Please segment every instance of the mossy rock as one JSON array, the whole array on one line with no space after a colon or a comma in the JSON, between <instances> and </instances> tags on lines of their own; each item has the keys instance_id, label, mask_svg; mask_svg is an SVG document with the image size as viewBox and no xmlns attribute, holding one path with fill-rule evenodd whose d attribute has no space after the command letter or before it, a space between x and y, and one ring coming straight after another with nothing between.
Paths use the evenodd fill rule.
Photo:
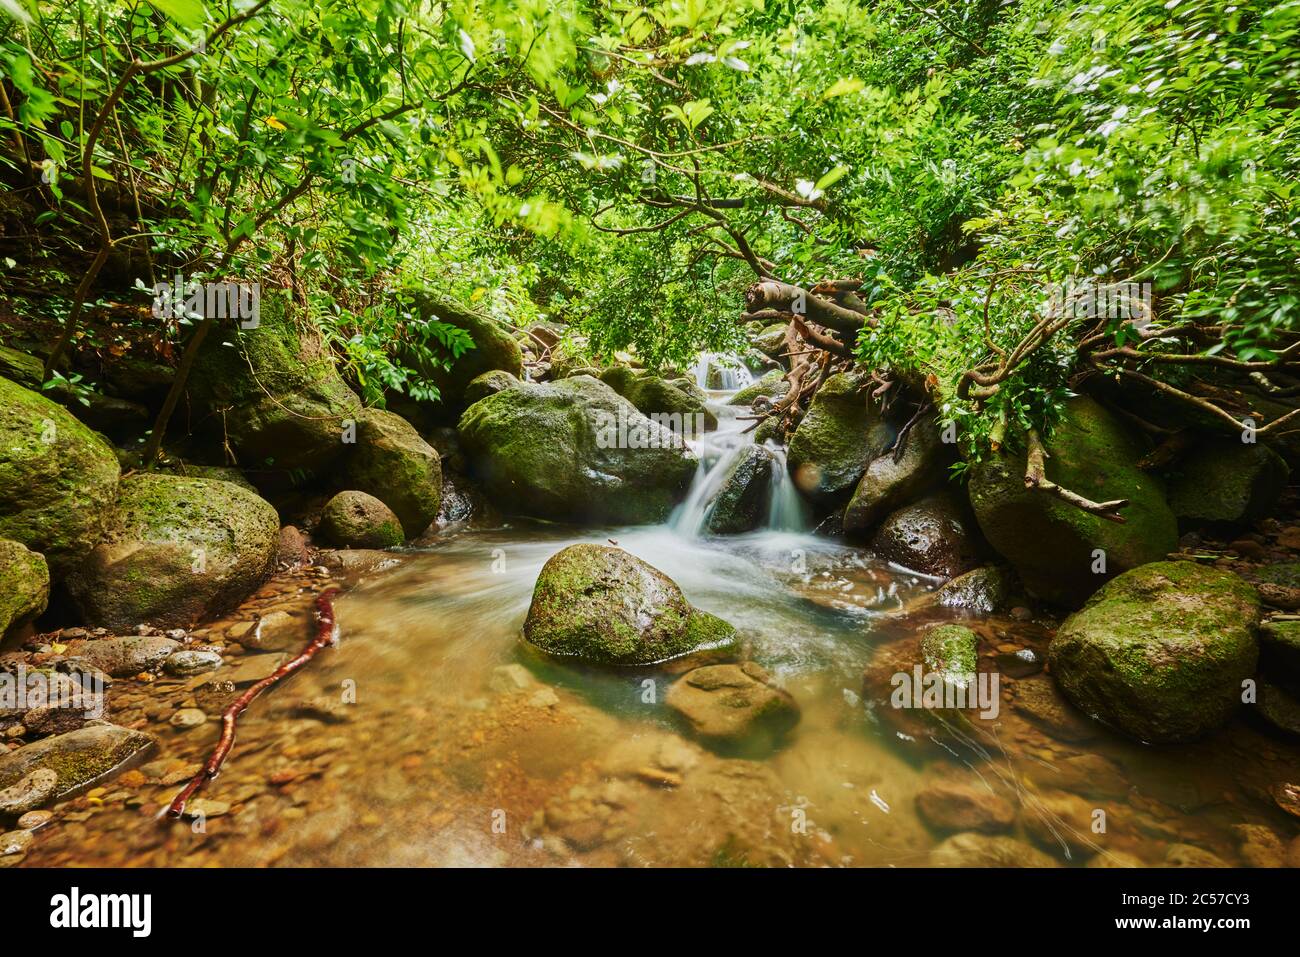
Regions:
<instances>
[{"instance_id":1,"label":"mossy rock","mask_svg":"<svg viewBox=\"0 0 1300 957\"><path fill-rule=\"evenodd\" d=\"M336 546L354 548L387 548L401 546L405 539L402 523L389 507L378 498L360 491L348 490L339 493L329 500L322 512L318 531L326 543Z\"/></svg>"},{"instance_id":2,"label":"mossy rock","mask_svg":"<svg viewBox=\"0 0 1300 957\"><path fill-rule=\"evenodd\" d=\"M785 335L789 324L783 323L773 323L752 336L751 341L755 348L766 355L775 358L785 350Z\"/></svg>"},{"instance_id":3,"label":"mossy rock","mask_svg":"<svg viewBox=\"0 0 1300 957\"><path fill-rule=\"evenodd\" d=\"M719 618L693 608L670 577L622 549L596 544L580 544L567 547L550 558L540 571L524 628L525 640L551 654L605 665L644 665L679 657L692 652L729 647L736 642L735 630Z\"/></svg>"},{"instance_id":4,"label":"mossy rock","mask_svg":"<svg viewBox=\"0 0 1300 957\"><path fill-rule=\"evenodd\" d=\"M265 581L275 566L280 524L271 504L239 485L223 481L144 473L130 476L121 482L119 499L108 520L104 538L67 577L68 590L87 624L117 629L132 628L142 623L160 627L182 627L232 609Z\"/></svg>"},{"instance_id":5,"label":"mossy rock","mask_svg":"<svg viewBox=\"0 0 1300 957\"><path fill-rule=\"evenodd\" d=\"M1261 603L1253 586L1231 573L1189 562L1156 562L1131 570L1110 581L1061 626L1047 653L1051 671L1062 691L1078 708L1140 741L1159 743L1191 740L1224 724L1241 702L1244 681L1254 675L1258 654L1255 630Z\"/></svg>"},{"instance_id":6,"label":"mossy rock","mask_svg":"<svg viewBox=\"0 0 1300 957\"><path fill-rule=\"evenodd\" d=\"M44 555L56 578L68 570L98 542L116 494L120 470L115 452L107 442L58 405L43 396L0 377L0 538L16 541Z\"/></svg>"},{"instance_id":7,"label":"mossy rock","mask_svg":"<svg viewBox=\"0 0 1300 957\"><path fill-rule=\"evenodd\" d=\"M845 503L864 474L869 463L893 444L894 431L883 419L856 376L845 372L828 377L815 394L811 405L788 444L788 465L799 489L813 501L826 508Z\"/></svg>"},{"instance_id":8,"label":"mossy rock","mask_svg":"<svg viewBox=\"0 0 1300 957\"><path fill-rule=\"evenodd\" d=\"M1225 526L1249 524L1271 514L1287 484L1291 471L1280 455L1266 445L1229 440L1207 442L1179 462L1177 474L1168 481L1168 505L1185 526Z\"/></svg>"},{"instance_id":9,"label":"mossy rock","mask_svg":"<svg viewBox=\"0 0 1300 957\"><path fill-rule=\"evenodd\" d=\"M844 514L843 526L846 534L865 534L871 531L893 511L915 500L931 489L941 484L946 476L946 467L952 456L950 448L944 445L937 425L932 416L917 421L902 439L903 449L896 459L893 449L872 459L856 487Z\"/></svg>"},{"instance_id":10,"label":"mossy rock","mask_svg":"<svg viewBox=\"0 0 1300 957\"><path fill-rule=\"evenodd\" d=\"M728 401L727 405L751 407L760 396L774 401L784 396L788 392L789 384L785 379L783 370L773 369L749 385L737 391Z\"/></svg>"},{"instance_id":11,"label":"mossy rock","mask_svg":"<svg viewBox=\"0 0 1300 957\"><path fill-rule=\"evenodd\" d=\"M379 409L366 409L356 415L356 442L345 463L346 480L350 487L373 495L393 511L408 534L415 536L423 532L437 517L442 497L442 472L439 454L407 421L397 414Z\"/></svg>"},{"instance_id":12,"label":"mossy rock","mask_svg":"<svg viewBox=\"0 0 1300 957\"><path fill-rule=\"evenodd\" d=\"M978 656L978 637L971 629L955 624L945 624L929 628L921 635L920 650L925 670L942 675L944 682L967 687L977 674Z\"/></svg>"},{"instance_id":13,"label":"mossy rock","mask_svg":"<svg viewBox=\"0 0 1300 957\"><path fill-rule=\"evenodd\" d=\"M110 724L100 723L42 739L0 756L0 788L9 787L37 769L46 768L57 773L56 787L48 800L59 800L82 790L112 773L139 762L156 750L157 742L151 735Z\"/></svg>"},{"instance_id":14,"label":"mossy rock","mask_svg":"<svg viewBox=\"0 0 1300 957\"><path fill-rule=\"evenodd\" d=\"M1276 671L1286 679L1287 683L1300 689L1300 620L1267 621L1260 627L1259 636L1263 663Z\"/></svg>"},{"instance_id":15,"label":"mossy rock","mask_svg":"<svg viewBox=\"0 0 1300 957\"><path fill-rule=\"evenodd\" d=\"M50 584L49 571L44 557L15 541L0 539L0 639L12 629L29 621L45 611L48 603Z\"/></svg>"},{"instance_id":16,"label":"mossy rock","mask_svg":"<svg viewBox=\"0 0 1300 957\"><path fill-rule=\"evenodd\" d=\"M698 437L707 429L717 427L717 418L709 411L703 399L661 378L651 375L642 375L634 378L624 386L626 391L615 389L644 415L675 431Z\"/></svg>"},{"instance_id":17,"label":"mossy rock","mask_svg":"<svg viewBox=\"0 0 1300 957\"><path fill-rule=\"evenodd\" d=\"M214 327L203 344L186 387L195 406L207 415L206 428L235 451L239 464L259 487L275 489L298 485L322 473L343 455L345 429L361 409L360 401L339 376L327 347L312 328L300 325L284 294L276 290L263 297L258 326L246 330L234 321Z\"/></svg>"},{"instance_id":18,"label":"mossy rock","mask_svg":"<svg viewBox=\"0 0 1300 957\"><path fill-rule=\"evenodd\" d=\"M463 397L465 405L470 405L488 396L512 387L519 383L520 379L514 375L504 370L490 370L477 377L468 384Z\"/></svg>"},{"instance_id":19,"label":"mossy rock","mask_svg":"<svg viewBox=\"0 0 1300 957\"><path fill-rule=\"evenodd\" d=\"M707 530L714 534L739 534L759 528L765 522L773 481L773 470L779 460L769 449L758 445L747 445L731 464L708 511L705 523Z\"/></svg>"},{"instance_id":20,"label":"mossy rock","mask_svg":"<svg viewBox=\"0 0 1300 957\"><path fill-rule=\"evenodd\" d=\"M198 465L183 463L177 467L176 473L185 477L208 479L229 482L238 485L256 493L256 488L246 477L240 469L234 467L220 466Z\"/></svg>"},{"instance_id":21,"label":"mossy rock","mask_svg":"<svg viewBox=\"0 0 1300 957\"><path fill-rule=\"evenodd\" d=\"M494 320L447 296L428 290L418 290L413 293L415 309L423 319L440 321L465 330L473 341L474 347L466 351L452 362L450 369L435 368L424 370L440 391L440 402L458 414L468 403L465 393L470 383L485 373L495 370L504 371L518 379L523 377L523 356L519 345L509 330Z\"/></svg>"},{"instance_id":22,"label":"mossy rock","mask_svg":"<svg viewBox=\"0 0 1300 957\"><path fill-rule=\"evenodd\" d=\"M988 543L1014 567L1029 592L1043 600L1076 608L1109 577L1150 562L1161 560L1177 548L1178 522L1166 502L1161 481L1136 467L1142 451L1128 432L1094 400L1082 395L1067 401L1062 419L1046 442L1048 479L1094 501L1126 499L1131 503L1122 510L1123 525L1086 512L1050 494L1024 487L1025 453L998 452L970 465L969 496L979 525Z\"/></svg>"},{"instance_id":23,"label":"mossy rock","mask_svg":"<svg viewBox=\"0 0 1300 957\"><path fill-rule=\"evenodd\" d=\"M502 509L535 517L582 522L643 523L663 521L685 493L696 470L696 460L679 436L646 418L608 386L586 375L551 383L525 383L486 398L467 409L459 423L459 438L486 493Z\"/></svg>"}]
</instances>

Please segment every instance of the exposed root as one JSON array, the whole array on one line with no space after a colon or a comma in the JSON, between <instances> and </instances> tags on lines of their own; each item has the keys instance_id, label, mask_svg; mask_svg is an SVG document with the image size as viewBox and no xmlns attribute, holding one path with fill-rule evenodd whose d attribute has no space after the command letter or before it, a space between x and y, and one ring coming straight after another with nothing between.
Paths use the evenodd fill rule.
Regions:
<instances>
[{"instance_id":1,"label":"exposed root","mask_svg":"<svg viewBox=\"0 0 1300 957\"><path fill-rule=\"evenodd\" d=\"M1030 429L1027 433L1028 455L1024 483L1026 488L1035 489L1048 493L1086 512L1119 524L1125 524L1125 519L1117 512L1131 503L1123 499L1097 503L1060 486L1045 477L1045 461L1048 456L1036 430Z\"/></svg>"}]
</instances>

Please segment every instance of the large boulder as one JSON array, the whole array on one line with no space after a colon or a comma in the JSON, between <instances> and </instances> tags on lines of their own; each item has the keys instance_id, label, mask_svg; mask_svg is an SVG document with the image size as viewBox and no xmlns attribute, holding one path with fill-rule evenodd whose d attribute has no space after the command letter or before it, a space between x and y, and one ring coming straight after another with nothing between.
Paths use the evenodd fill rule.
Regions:
<instances>
[{"instance_id":1,"label":"large boulder","mask_svg":"<svg viewBox=\"0 0 1300 957\"><path fill-rule=\"evenodd\" d=\"M857 534L870 532L893 511L913 501L943 481L950 450L942 443L939 428L931 416L919 420L904 436L899 454L892 450L873 459L867 467L844 513L843 526L846 534Z\"/></svg>"},{"instance_id":2,"label":"large boulder","mask_svg":"<svg viewBox=\"0 0 1300 957\"><path fill-rule=\"evenodd\" d=\"M789 384L785 379L784 370L778 369L772 369L749 385L739 390L730 397L727 404L734 406L752 406L760 397L772 401L776 400L782 397L788 392Z\"/></svg>"},{"instance_id":3,"label":"large boulder","mask_svg":"<svg viewBox=\"0 0 1300 957\"><path fill-rule=\"evenodd\" d=\"M10 630L29 621L44 611L48 602L50 581L48 568L44 556L29 550L20 543L0 538L0 640Z\"/></svg>"},{"instance_id":4,"label":"large boulder","mask_svg":"<svg viewBox=\"0 0 1300 957\"><path fill-rule=\"evenodd\" d=\"M317 476L338 460L348 448L342 440L361 408L360 401L339 376L329 351L315 331L299 321L284 296L277 291L262 297L258 326L245 329L236 321L214 327L204 342L186 385L191 399L200 411L208 414L207 428L233 450L240 465L260 488L285 488Z\"/></svg>"},{"instance_id":5,"label":"large boulder","mask_svg":"<svg viewBox=\"0 0 1300 957\"><path fill-rule=\"evenodd\" d=\"M684 432L690 437L698 438L707 428L716 427L717 419L707 408L703 398L659 377L651 375L643 375L634 378L621 390L616 389L643 414L678 432Z\"/></svg>"},{"instance_id":6,"label":"large boulder","mask_svg":"<svg viewBox=\"0 0 1300 957\"><path fill-rule=\"evenodd\" d=\"M744 447L728 467L708 512L705 523L708 531L714 534L739 534L757 529L765 522L774 476L774 468L779 466L779 459L766 447L752 444Z\"/></svg>"},{"instance_id":7,"label":"large boulder","mask_svg":"<svg viewBox=\"0 0 1300 957\"><path fill-rule=\"evenodd\" d=\"M373 495L394 512L409 535L417 536L437 518L442 496L442 471L438 452L400 415L380 409L366 409L356 415L356 442L346 461L345 470L348 487Z\"/></svg>"},{"instance_id":8,"label":"large boulder","mask_svg":"<svg viewBox=\"0 0 1300 957\"><path fill-rule=\"evenodd\" d=\"M586 375L544 384L525 383L483 399L466 410L459 423L459 437L485 490L498 506L534 517L574 521L640 523L663 521L688 488L697 462L680 437L645 417L609 387Z\"/></svg>"},{"instance_id":9,"label":"large boulder","mask_svg":"<svg viewBox=\"0 0 1300 957\"><path fill-rule=\"evenodd\" d=\"M1123 525L1089 513L1045 492L1024 487L1026 454L1000 451L970 465L969 497L980 527L992 547L1013 565L1027 589L1042 600L1077 607L1109 577L1166 556L1177 548L1177 520L1165 501L1162 482L1136 467L1141 451L1127 431L1094 400L1081 396L1068 400L1061 420L1046 443L1048 479L1094 501L1126 499L1131 503L1122 511Z\"/></svg>"},{"instance_id":10,"label":"large boulder","mask_svg":"<svg viewBox=\"0 0 1300 957\"><path fill-rule=\"evenodd\" d=\"M788 444L788 467L800 490L816 503L828 507L840 504L851 495L870 462L892 445L895 431L885 422L856 377L846 373L839 373L828 378L816 392L811 405Z\"/></svg>"},{"instance_id":11,"label":"large boulder","mask_svg":"<svg viewBox=\"0 0 1300 957\"><path fill-rule=\"evenodd\" d=\"M318 530L323 540L330 545L352 548L385 548L401 546L405 539L403 524L384 502L362 491L348 490L336 494L324 507Z\"/></svg>"},{"instance_id":12,"label":"large boulder","mask_svg":"<svg viewBox=\"0 0 1300 957\"><path fill-rule=\"evenodd\" d=\"M57 577L93 547L102 534L104 518L113 503L120 473L119 462L111 446L56 403L0 377L0 538L13 540L43 554Z\"/></svg>"},{"instance_id":13,"label":"large boulder","mask_svg":"<svg viewBox=\"0 0 1300 957\"><path fill-rule=\"evenodd\" d=\"M1178 464L1177 474L1170 479L1168 487L1168 502L1175 515L1184 525L1239 525L1251 523L1270 514L1287 485L1290 469L1280 455L1265 445L1231 440L1204 443Z\"/></svg>"},{"instance_id":14,"label":"large boulder","mask_svg":"<svg viewBox=\"0 0 1300 957\"><path fill-rule=\"evenodd\" d=\"M490 370L477 377L468 384L464 393L463 398L466 407L488 396L515 386L521 381L510 373L503 370Z\"/></svg>"},{"instance_id":15,"label":"large boulder","mask_svg":"<svg viewBox=\"0 0 1300 957\"><path fill-rule=\"evenodd\" d=\"M144 473L123 479L116 508L111 512L103 541L67 576L67 588L87 623L121 630L144 623L160 627L178 627L230 610L264 582L275 567L280 525L272 505L244 488L229 482Z\"/></svg>"},{"instance_id":16,"label":"large boulder","mask_svg":"<svg viewBox=\"0 0 1300 957\"><path fill-rule=\"evenodd\" d=\"M452 361L449 369L433 368L426 370L439 391L441 403L457 414L465 407L465 391L472 381L485 373L495 370L505 371L517 378L523 377L523 357L519 344L506 328L492 319L448 297L429 290L421 290L413 294L415 308L423 320L440 321L466 331L475 345Z\"/></svg>"},{"instance_id":17,"label":"large boulder","mask_svg":"<svg viewBox=\"0 0 1300 957\"><path fill-rule=\"evenodd\" d=\"M576 544L552 555L540 572L524 627L524 638L547 653L607 665L641 665L659 662L697 651L728 647L736 642L736 631L721 619L692 607L671 578L622 549L596 544Z\"/></svg>"},{"instance_id":18,"label":"large boulder","mask_svg":"<svg viewBox=\"0 0 1300 957\"><path fill-rule=\"evenodd\" d=\"M1067 698L1083 711L1140 740L1157 743L1190 740L1224 723L1242 702L1243 682L1254 674L1258 656L1255 628L1260 611L1259 596L1252 586L1232 573L1187 562L1156 562L1131 570L1110 581L1060 627L1048 650L1050 669Z\"/></svg>"}]
</instances>

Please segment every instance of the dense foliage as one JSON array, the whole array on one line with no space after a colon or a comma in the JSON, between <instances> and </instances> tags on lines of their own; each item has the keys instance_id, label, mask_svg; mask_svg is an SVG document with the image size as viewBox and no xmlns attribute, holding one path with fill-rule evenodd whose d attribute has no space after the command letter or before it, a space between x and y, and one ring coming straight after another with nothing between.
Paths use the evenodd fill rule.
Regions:
<instances>
[{"instance_id":1,"label":"dense foliage","mask_svg":"<svg viewBox=\"0 0 1300 957\"><path fill-rule=\"evenodd\" d=\"M435 395L407 360L446 361L467 346L452 327L412 317L397 290L409 279L429 281L509 322L561 319L598 355L633 348L651 365L684 363L700 349L738 347L743 290L764 276L807 287L827 278L855 278L871 320L852 348L868 365L920 369L970 437L1000 436L1008 421L1041 426L1080 377L1112 371L1080 350L1097 322L1062 323L988 387L957 388L968 369L994 370L1039 324L1056 288L1085 280L1151 282L1156 328L1214 327L1209 336L1150 336L1140 349L1268 363L1286 350L1296 329L1300 237L1295 206L1299 1L1259 5L1218 0L1133 0L915 3L910 0L675 0L646 4L544 0L430 3L389 0L2 2L0 129L5 180L33 215L32 282L62 291L36 304L80 332L77 304L107 283L74 290L90 254L69 268L66 243L128 251L134 278L230 276L291 284L375 401L387 390ZM1128 367L1179 383L1188 368L1140 355ZM1121 318L1099 330L1110 348L1135 341ZM160 335L184 340L184 321Z\"/></svg>"}]
</instances>

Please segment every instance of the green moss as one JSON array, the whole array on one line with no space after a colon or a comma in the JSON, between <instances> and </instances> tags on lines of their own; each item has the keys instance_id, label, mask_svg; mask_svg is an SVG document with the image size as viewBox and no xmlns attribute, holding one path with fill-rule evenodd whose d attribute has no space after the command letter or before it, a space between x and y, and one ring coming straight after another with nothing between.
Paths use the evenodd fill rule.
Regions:
<instances>
[{"instance_id":1,"label":"green moss","mask_svg":"<svg viewBox=\"0 0 1300 957\"><path fill-rule=\"evenodd\" d=\"M458 410L464 406L464 394L469 384L484 373L494 370L502 370L517 378L523 377L522 350L509 331L493 320L445 296L429 290L418 290L413 293L416 311L425 319L436 319L467 331L475 346L455 359L450 369L434 368L424 370L439 388L442 402Z\"/></svg>"},{"instance_id":2,"label":"green moss","mask_svg":"<svg viewBox=\"0 0 1300 957\"><path fill-rule=\"evenodd\" d=\"M443 479L439 455L406 420L393 413L376 409L368 409L356 415L357 441L346 462L346 474L351 487L374 496L390 508L411 536L419 535L435 520L441 503Z\"/></svg>"},{"instance_id":3,"label":"green moss","mask_svg":"<svg viewBox=\"0 0 1300 957\"><path fill-rule=\"evenodd\" d=\"M784 395L788 390L789 386L785 379L783 370L773 369L749 385L739 390L728 400L728 404L734 406L750 406L761 396L774 400Z\"/></svg>"},{"instance_id":4,"label":"green moss","mask_svg":"<svg viewBox=\"0 0 1300 957\"><path fill-rule=\"evenodd\" d=\"M1113 579L1062 625L1048 652L1052 670L1064 693L1079 707L1141 740L1157 742L1190 739L1224 722L1240 702L1242 681L1254 673L1258 652L1254 630L1260 607L1255 588L1231 573L1186 562L1157 562L1140 567Z\"/></svg>"},{"instance_id":5,"label":"green moss","mask_svg":"<svg viewBox=\"0 0 1300 957\"><path fill-rule=\"evenodd\" d=\"M953 623L930 628L921 636L920 649L925 668L929 671L941 674L946 682L965 685L977 671L978 651L978 637L968 628Z\"/></svg>"},{"instance_id":6,"label":"green moss","mask_svg":"<svg viewBox=\"0 0 1300 957\"><path fill-rule=\"evenodd\" d=\"M49 572L43 556L28 549L19 543L8 540L0 540L0 639L12 627L27 621L43 612L48 604L50 582Z\"/></svg>"},{"instance_id":7,"label":"green moss","mask_svg":"<svg viewBox=\"0 0 1300 957\"><path fill-rule=\"evenodd\" d=\"M1253 522L1269 514L1285 489L1290 471L1285 461L1266 445L1229 440L1220 442L1207 442L1179 463L1178 474L1169 482L1169 505L1178 518L1189 524L1240 524Z\"/></svg>"},{"instance_id":8,"label":"green moss","mask_svg":"<svg viewBox=\"0 0 1300 957\"><path fill-rule=\"evenodd\" d=\"M810 407L789 442L788 464L798 486L805 495L827 506L843 503L851 494L872 459L883 453L893 442L893 431L883 419L856 377L846 373L839 373L828 378L817 391Z\"/></svg>"}]
</instances>

